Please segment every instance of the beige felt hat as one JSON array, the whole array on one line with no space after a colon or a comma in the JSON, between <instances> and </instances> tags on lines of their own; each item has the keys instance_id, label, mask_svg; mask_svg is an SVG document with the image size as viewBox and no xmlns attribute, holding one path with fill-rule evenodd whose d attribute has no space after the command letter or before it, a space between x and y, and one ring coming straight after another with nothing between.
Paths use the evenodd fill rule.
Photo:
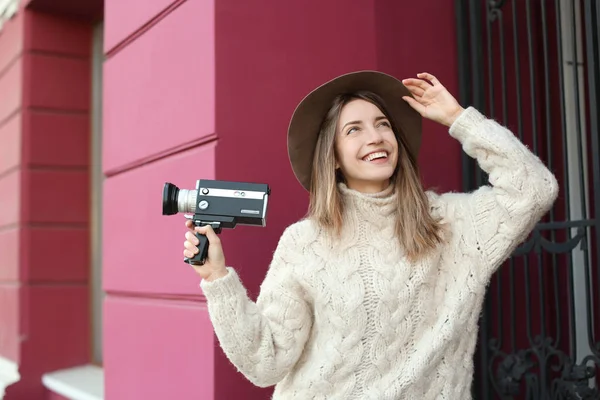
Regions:
<instances>
[{"instance_id":1,"label":"beige felt hat","mask_svg":"<svg viewBox=\"0 0 600 400\"><path fill-rule=\"evenodd\" d=\"M318 136L322 122L337 95L363 90L372 91L384 100L393 122L405 139L409 151L416 160L421 142L421 126L422 118L402 97L412 95L401 81L389 75L376 71L358 71L339 76L313 90L302 100L295 110L291 119L288 130L288 154L293 171L296 177L305 189L309 191L314 153Z\"/></svg>"}]
</instances>

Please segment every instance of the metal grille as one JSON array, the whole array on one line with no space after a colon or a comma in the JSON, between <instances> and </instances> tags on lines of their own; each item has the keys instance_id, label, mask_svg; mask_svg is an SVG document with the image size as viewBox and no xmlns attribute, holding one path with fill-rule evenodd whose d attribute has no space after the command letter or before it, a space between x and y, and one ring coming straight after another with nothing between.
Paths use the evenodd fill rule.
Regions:
<instances>
[{"instance_id":1,"label":"metal grille","mask_svg":"<svg viewBox=\"0 0 600 400\"><path fill-rule=\"evenodd\" d=\"M550 167L559 180L561 193L554 207L491 280L480 325L479 343L475 357L476 368L473 399L600 399L600 260L598 256L600 237L597 232L600 203L599 99L600 95L600 3L595 0L456 0L461 103L472 105L509 128ZM463 159L464 189L471 190L487 182L486 176L466 154Z\"/></svg>"}]
</instances>

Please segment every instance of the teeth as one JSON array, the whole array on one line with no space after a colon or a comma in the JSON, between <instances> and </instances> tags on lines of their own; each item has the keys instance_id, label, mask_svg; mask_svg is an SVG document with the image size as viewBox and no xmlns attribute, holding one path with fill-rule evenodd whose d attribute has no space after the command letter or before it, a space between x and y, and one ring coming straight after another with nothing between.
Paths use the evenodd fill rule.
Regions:
<instances>
[{"instance_id":1,"label":"teeth","mask_svg":"<svg viewBox=\"0 0 600 400\"><path fill-rule=\"evenodd\" d=\"M368 155L363 159L366 161L371 161L374 159L382 157L387 157L387 153L385 152L375 152L377 153L372 153Z\"/></svg>"}]
</instances>

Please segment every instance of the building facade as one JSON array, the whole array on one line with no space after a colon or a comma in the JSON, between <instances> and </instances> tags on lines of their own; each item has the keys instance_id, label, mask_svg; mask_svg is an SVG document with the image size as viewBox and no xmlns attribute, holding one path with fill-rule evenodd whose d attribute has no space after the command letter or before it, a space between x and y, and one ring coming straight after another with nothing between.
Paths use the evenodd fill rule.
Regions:
<instances>
[{"instance_id":1,"label":"building facade","mask_svg":"<svg viewBox=\"0 0 600 400\"><path fill-rule=\"evenodd\" d=\"M162 185L167 181L191 189L197 179L218 179L269 183L271 190L267 228L240 227L222 234L228 264L236 267L254 299L282 230L305 214L308 196L296 181L289 166L286 149L286 128L295 106L311 89L339 74L361 69L377 69L404 79L425 70L434 73L453 93L458 91L456 31L453 2L398 2L390 0L285 2L270 0L255 2L200 0L54 0L7 0L0 2L3 22L0 32L0 387L8 400L23 399L266 399L272 389L256 389L237 372L217 346L197 277L182 261L184 216L161 216ZM420 162L425 183L441 190L461 189L461 154L459 146L441 127L425 121L425 138ZM427 29L423 28L422 16L427 14Z\"/></svg>"},{"instance_id":2,"label":"building facade","mask_svg":"<svg viewBox=\"0 0 600 400\"><path fill-rule=\"evenodd\" d=\"M476 399L527 398L598 398L600 353L600 267L597 230L600 199L599 109L600 87L600 8L594 0L494 1L366 1L110 0L0 0L0 396L8 400L267 399L273 388L255 388L227 361L214 335L197 275L181 261L185 217L161 215L162 188L165 182L192 189L199 178L268 183L272 189L266 228L242 227L221 233L228 264L237 268L251 298L255 299L281 232L307 212L308 196L294 178L287 159L286 130L295 106L311 89L341 73L372 68L403 78L430 71L465 105L472 105L511 128L556 173L562 189L555 207L493 278L482 316L473 392ZM473 190L487 179L442 127L426 120L419 162L425 187L441 191Z\"/></svg>"}]
</instances>

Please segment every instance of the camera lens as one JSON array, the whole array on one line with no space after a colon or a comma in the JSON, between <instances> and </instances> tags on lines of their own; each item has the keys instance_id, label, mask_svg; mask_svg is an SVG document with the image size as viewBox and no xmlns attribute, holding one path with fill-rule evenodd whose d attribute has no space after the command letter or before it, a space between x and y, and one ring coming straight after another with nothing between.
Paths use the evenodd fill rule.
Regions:
<instances>
[{"instance_id":1,"label":"camera lens","mask_svg":"<svg viewBox=\"0 0 600 400\"><path fill-rule=\"evenodd\" d=\"M171 183L168 182L164 184L163 192L162 215L172 215L178 213L178 202L179 188L175 185Z\"/></svg>"}]
</instances>

